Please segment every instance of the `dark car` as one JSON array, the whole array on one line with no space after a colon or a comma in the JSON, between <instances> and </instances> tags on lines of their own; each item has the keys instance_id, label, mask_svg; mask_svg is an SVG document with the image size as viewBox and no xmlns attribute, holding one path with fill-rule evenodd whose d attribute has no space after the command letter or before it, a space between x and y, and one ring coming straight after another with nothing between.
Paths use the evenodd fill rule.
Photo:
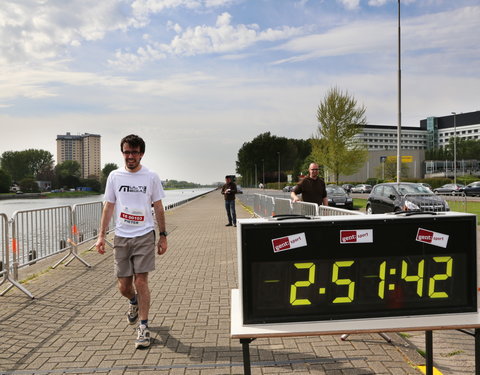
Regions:
<instances>
[{"instance_id":1,"label":"dark car","mask_svg":"<svg viewBox=\"0 0 480 375\"><path fill-rule=\"evenodd\" d=\"M480 196L480 181L476 181L476 182L471 183L464 187L463 190L466 196Z\"/></svg>"},{"instance_id":2,"label":"dark car","mask_svg":"<svg viewBox=\"0 0 480 375\"><path fill-rule=\"evenodd\" d=\"M336 186L327 186L326 189L327 192L328 206L342 208L353 210L353 200L346 192L342 187Z\"/></svg>"},{"instance_id":3,"label":"dark car","mask_svg":"<svg viewBox=\"0 0 480 375\"><path fill-rule=\"evenodd\" d=\"M351 188L351 192L354 193L370 193L372 189L372 186L367 184L358 184Z\"/></svg>"},{"instance_id":4,"label":"dark car","mask_svg":"<svg viewBox=\"0 0 480 375\"><path fill-rule=\"evenodd\" d=\"M343 184L341 187L348 193L349 193L354 186L353 184Z\"/></svg>"},{"instance_id":5,"label":"dark car","mask_svg":"<svg viewBox=\"0 0 480 375\"><path fill-rule=\"evenodd\" d=\"M458 195L462 194L464 186L465 185L450 183L452 184L446 184L438 188L435 188L433 191L438 194L445 194Z\"/></svg>"},{"instance_id":6,"label":"dark car","mask_svg":"<svg viewBox=\"0 0 480 375\"><path fill-rule=\"evenodd\" d=\"M429 189L418 183L408 183L383 183L375 185L367 200L366 213L371 214L406 211L423 211L434 212L449 211L448 203L440 196L435 195Z\"/></svg>"}]
</instances>

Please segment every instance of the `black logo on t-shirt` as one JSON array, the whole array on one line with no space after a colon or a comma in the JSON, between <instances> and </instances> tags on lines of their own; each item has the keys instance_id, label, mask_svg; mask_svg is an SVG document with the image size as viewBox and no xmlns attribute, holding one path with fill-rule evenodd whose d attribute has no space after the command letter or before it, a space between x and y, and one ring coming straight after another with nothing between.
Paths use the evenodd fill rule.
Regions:
<instances>
[{"instance_id":1,"label":"black logo on t-shirt","mask_svg":"<svg viewBox=\"0 0 480 375\"><path fill-rule=\"evenodd\" d=\"M119 192L127 192L142 193L146 193L147 189L147 186L131 186L123 185L119 187Z\"/></svg>"}]
</instances>

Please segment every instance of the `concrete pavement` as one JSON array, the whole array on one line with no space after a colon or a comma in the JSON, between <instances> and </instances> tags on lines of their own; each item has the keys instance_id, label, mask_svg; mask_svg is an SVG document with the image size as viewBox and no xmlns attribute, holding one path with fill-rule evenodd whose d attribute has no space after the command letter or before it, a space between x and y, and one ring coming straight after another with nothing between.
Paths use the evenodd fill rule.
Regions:
<instances>
[{"instance_id":1,"label":"concrete pavement","mask_svg":"<svg viewBox=\"0 0 480 375\"><path fill-rule=\"evenodd\" d=\"M126 323L127 301L118 293L113 272L112 250L102 256L93 251L82 253L82 257L93 266L90 270L77 261L41 274L24 285L37 297L33 301L15 287L0 299L0 374L146 374L243 374L242 350L239 341L230 339L230 290L237 288L236 231L234 227L225 227L226 219L222 197L218 192L213 192L167 213L169 250L164 256L157 256L157 270L150 275L152 298L149 323L153 338L151 348L144 350L134 350L135 329ZM250 347L253 374L356 374L422 374L415 366L426 362L418 353L416 346L423 350L421 336L416 333L408 333L408 337L390 333L393 343L389 344L377 334L352 335L344 343L339 336L293 337L254 340ZM440 339L448 348L448 356L437 355L437 346L434 346L436 366L445 374L473 374L473 338L461 333L460 340L448 345L452 332L448 331L448 337ZM237 200L237 213L239 218L251 217L250 213ZM458 372L451 362L459 364L462 371ZM441 337L434 332L434 340Z\"/></svg>"}]
</instances>

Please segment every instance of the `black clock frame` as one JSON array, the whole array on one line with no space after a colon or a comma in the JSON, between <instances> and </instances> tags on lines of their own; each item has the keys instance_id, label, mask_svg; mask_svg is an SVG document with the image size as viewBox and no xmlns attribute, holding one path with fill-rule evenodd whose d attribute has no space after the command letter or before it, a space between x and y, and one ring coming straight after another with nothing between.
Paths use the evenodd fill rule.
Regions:
<instances>
[{"instance_id":1,"label":"black clock frame","mask_svg":"<svg viewBox=\"0 0 480 375\"><path fill-rule=\"evenodd\" d=\"M474 215L391 217L382 216L378 218L372 217L345 219L337 219L272 221L259 220L240 224L241 242L241 292L244 324L275 323L386 317L470 312L477 311L477 266L476 243L476 219ZM368 269L367 276L356 268L342 267L345 280L352 276L352 270L358 271L354 279L357 296L363 284L369 283L363 292L378 287L379 279L369 275L384 262L386 269L398 272L403 260L409 264L408 274L423 258L425 270L425 285L433 274L442 273L442 271L430 271L430 264L435 264L431 257L444 260L451 256L454 271L446 282L450 288L449 298L430 298L424 293L418 298L410 292L409 299L403 295L375 300L372 290L367 303L364 296L349 303L332 304L332 292L345 297L348 293L348 286L333 285L328 275L322 279L317 275L323 275L334 267L335 262L355 261L351 267L362 265ZM307 280L309 270L300 270L302 276L291 276L296 264L314 264L317 273L313 284L307 288L328 289L317 301L309 295L310 305L293 306L285 300L294 281ZM272 239L304 233L308 245L275 253L272 244ZM372 230L374 242L340 244L340 230L366 230ZM419 228L449 235L447 247L436 246L415 240ZM400 290L418 286L415 282L407 282L398 276L387 275L385 281L386 294L390 284ZM291 280L277 280L284 275L290 275ZM279 270L275 278L275 266ZM266 281L273 281L268 286ZM308 290L300 288L301 292ZM408 299L408 303L401 302Z\"/></svg>"}]
</instances>

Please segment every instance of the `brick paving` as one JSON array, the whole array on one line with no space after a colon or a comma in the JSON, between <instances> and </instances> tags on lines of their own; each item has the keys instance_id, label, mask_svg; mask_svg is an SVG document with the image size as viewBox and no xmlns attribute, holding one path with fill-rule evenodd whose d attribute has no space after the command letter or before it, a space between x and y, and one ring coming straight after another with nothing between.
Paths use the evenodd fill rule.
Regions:
<instances>
[{"instance_id":1,"label":"brick paving","mask_svg":"<svg viewBox=\"0 0 480 375\"><path fill-rule=\"evenodd\" d=\"M242 350L239 341L230 339L230 290L237 288L236 231L234 227L225 227L226 219L222 198L218 192L213 192L167 213L169 250L164 256L157 256L157 270L149 275L152 298L149 323L153 338L151 347L144 350L134 350L135 329L126 323L127 301L117 292L111 249L103 256L93 251L85 252L92 243L82 246L81 256L93 266L89 269L75 260L66 267L60 266L29 281L25 286L36 297L33 301L15 287L0 299L0 374L202 374L243 374ZM389 344L377 334L351 335L345 343L337 336L295 337L258 339L250 345L252 374L326 374L330 375L405 374L421 374L415 365L424 363L424 359L417 352L415 346L422 346L420 336L403 337L392 333L393 343ZM462 371L458 372L452 365L441 369L444 374L468 374L473 350L473 338L461 333L460 342L448 349L449 356L439 356L439 360L453 361L462 357ZM251 217L250 213L237 200L237 213L239 218Z\"/></svg>"}]
</instances>

